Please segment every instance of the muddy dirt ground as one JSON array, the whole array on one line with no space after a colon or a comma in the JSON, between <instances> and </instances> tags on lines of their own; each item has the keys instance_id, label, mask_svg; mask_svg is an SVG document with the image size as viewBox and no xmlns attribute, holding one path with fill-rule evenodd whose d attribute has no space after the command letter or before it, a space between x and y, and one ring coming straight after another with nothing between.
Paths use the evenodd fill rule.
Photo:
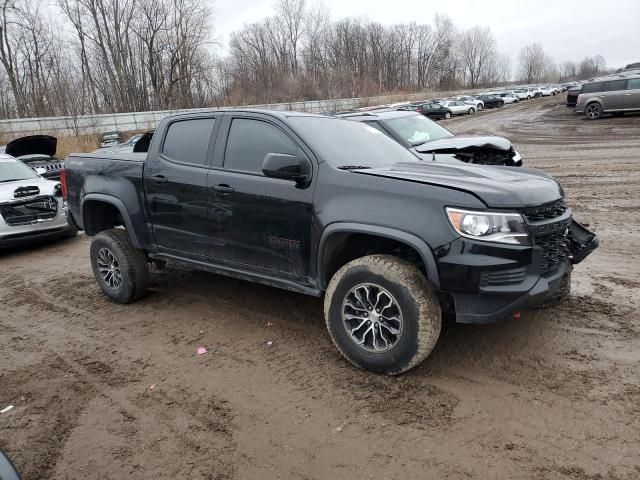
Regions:
<instances>
[{"instance_id":1,"label":"muddy dirt ground","mask_svg":"<svg viewBox=\"0 0 640 480\"><path fill-rule=\"evenodd\" d=\"M208 274L181 272L155 277L152 294L131 306L114 305L100 293L90 270L87 237L0 253L0 409L11 403L16 408L0 416L0 446L14 458L25 479L443 479L502 479L605 480L640 479L640 115L589 122L565 108L563 94L443 123L456 133L493 133L510 137L529 165L540 168L560 178L578 219L591 225L601 238L601 249L575 268L572 299L559 308L523 314L522 319L491 326L449 326L431 356L419 368L394 379L358 371L338 355L324 329L322 300ZM197 357L195 348L206 344L211 353Z\"/></svg>"}]
</instances>

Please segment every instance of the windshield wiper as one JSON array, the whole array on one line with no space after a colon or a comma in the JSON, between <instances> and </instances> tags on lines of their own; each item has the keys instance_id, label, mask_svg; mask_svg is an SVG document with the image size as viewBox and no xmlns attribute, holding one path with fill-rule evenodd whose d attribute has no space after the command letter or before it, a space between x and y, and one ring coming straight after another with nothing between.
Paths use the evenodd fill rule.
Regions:
<instances>
[{"instance_id":1,"label":"windshield wiper","mask_svg":"<svg viewBox=\"0 0 640 480\"><path fill-rule=\"evenodd\" d=\"M337 167L338 169L345 170L352 170L364 169L368 169L372 168L368 166L356 165L346 165Z\"/></svg>"}]
</instances>

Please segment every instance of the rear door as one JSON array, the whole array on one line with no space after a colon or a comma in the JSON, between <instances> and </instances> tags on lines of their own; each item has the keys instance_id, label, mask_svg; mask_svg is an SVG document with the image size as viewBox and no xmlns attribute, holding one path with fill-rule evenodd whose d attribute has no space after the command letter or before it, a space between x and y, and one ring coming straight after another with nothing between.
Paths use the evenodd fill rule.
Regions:
<instances>
[{"instance_id":1,"label":"rear door","mask_svg":"<svg viewBox=\"0 0 640 480\"><path fill-rule=\"evenodd\" d=\"M219 218L212 218L212 228L217 228L218 234L212 235L211 257L261 273L277 272L295 278L308 277L310 270L311 231L313 214L313 183L305 188L300 188L292 181L265 177L262 173L262 167L265 156L269 153L284 153L309 158L301 143L284 124L270 116L257 113L227 113L217 141L225 148L217 149L213 169L209 172L208 187L215 211L220 212Z\"/></svg>"},{"instance_id":2,"label":"rear door","mask_svg":"<svg viewBox=\"0 0 640 480\"><path fill-rule=\"evenodd\" d=\"M627 88L624 97L624 109L640 109L640 78L635 79L629 79L627 84Z\"/></svg>"},{"instance_id":3,"label":"rear door","mask_svg":"<svg viewBox=\"0 0 640 480\"><path fill-rule=\"evenodd\" d=\"M177 118L168 125L163 139L157 151L149 152L154 161L149 161L145 167L144 183L148 208L155 240L160 250L193 257L207 257L209 250L209 242L207 174L211 161L213 146L212 139L218 126L220 115L202 115L183 119Z\"/></svg>"},{"instance_id":4,"label":"rear door","mask_svg":"<svg viewBox=\"0 0 640 480\"><path fill-rule=\"evenodd\" d=\"M604 82L603 92L601 96L604 108L605 111L620 110L625 108L626 92L627 94L626 86L627 80L622 79L620 80L613 80Z\"/></svg>"}]
</instances>

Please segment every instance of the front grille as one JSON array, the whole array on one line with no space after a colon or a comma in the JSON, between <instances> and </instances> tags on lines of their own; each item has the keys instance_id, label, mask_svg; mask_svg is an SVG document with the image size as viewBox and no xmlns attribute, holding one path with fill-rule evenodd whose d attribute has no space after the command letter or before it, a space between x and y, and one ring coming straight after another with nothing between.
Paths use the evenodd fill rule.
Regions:
<instances>
[{"instance_id":1,"label":"front grille","mask_svg":"<svg viewBox=\"0 0 640 480\"><path fill-rule=\"evenodd\" d=\"M554 270L571 258L571 244L566 228L557 232L535 238L535 245L542 249L542 254L541 273L546 273Z\"/></svg>"},{"instance_id":2,"label":"front grille","mask_svg":"<svg viewBox=\"0 0 640 480\"><path fill-rule=\"evenodd\" d=\"M555 218L565 213L568 208L563 198L554 202L535 207L530 207L522 210L522 213L528 221L535 222Z\"/></svg>"},{"instance_id":3,"label":"front grille","mask_svg":"<svg viewBox=\"0 0 640 480\"><path fill-rule=\"evenodd\" d=\"M18 201L0 205L0 215L8 226L17 226L34 224L53 220L56 216L58 211L58 202L56 198L51 196L41 196L22 201Z\"/></svg>"}]
</instances>

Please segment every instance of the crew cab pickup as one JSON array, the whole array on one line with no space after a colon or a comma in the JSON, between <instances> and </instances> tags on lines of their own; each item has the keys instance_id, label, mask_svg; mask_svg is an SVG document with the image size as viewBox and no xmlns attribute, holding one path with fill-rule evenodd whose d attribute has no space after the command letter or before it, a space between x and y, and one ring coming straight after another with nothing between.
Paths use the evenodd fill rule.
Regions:
<instances>
[{"instance_id":1,"label":"crew cab pickup","mask_svg":"<svg viewBox=\"0 0 640 480\"><path fill-rule=\"evenodd\" d=\"M521 310L562 298L568 293L572 265L581 261L598 245L595 235L573 220L559 183L544 173L524 168L442 163L419 158L372 126L338 118L299 113L243 110L217 110L168 116L156 129L147 153L118 154L106 152L69 155L62 178L71 221L93 238L89 253L96 280L104 292L116 302L129 303L146 294L150 263L159 268L171 264L214 272L324 298L324 312L329 334L340 352L355 365L378 373L401 374L429 356L439 336L443 317L466 323L488 323L519 316Z\"/></svg>"}]
</instances>

